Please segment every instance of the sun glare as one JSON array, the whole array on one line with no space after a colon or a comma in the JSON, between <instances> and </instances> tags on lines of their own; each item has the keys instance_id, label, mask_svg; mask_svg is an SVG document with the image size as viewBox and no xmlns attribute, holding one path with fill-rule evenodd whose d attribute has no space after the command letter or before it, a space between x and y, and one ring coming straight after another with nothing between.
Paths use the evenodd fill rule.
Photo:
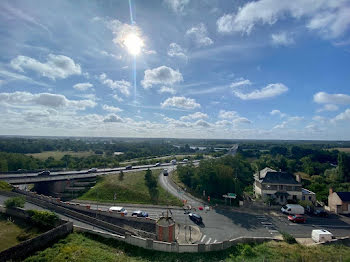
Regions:
<instances>
[{"instance_id":1,"label":"sun glare","mask_svg":"<svg viewBox=\"0 0 350 262\"><path fill-rule=\"evenodd\" d=\"M135 34L130 34L125 37L124 44L126 47L129 53L133 55L137 55L140 53L141 49L142 48L144 44L142 39L138 36Z\"/></svg>"}]
</instances>

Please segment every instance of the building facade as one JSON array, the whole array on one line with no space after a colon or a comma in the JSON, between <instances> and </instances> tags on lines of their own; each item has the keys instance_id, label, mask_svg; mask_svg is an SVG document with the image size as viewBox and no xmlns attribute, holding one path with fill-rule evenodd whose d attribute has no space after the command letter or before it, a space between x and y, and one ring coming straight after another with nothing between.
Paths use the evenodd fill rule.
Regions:
<instances>
[{"instance_id":1,"label":"building facade","mask_svg":"<svg viewBox=\"0 0 350 262\"><path fill-rule=\"evenodd\" d=\"M350 192L333 192L333 189L331 188L329 189L328 204L329 210L337 214L350 214Z\"/></svg>"},{"instance_id":2,"label":"building facade","mask_svg":"<svg viewBox=\"0 0 350 262\"><path fill-rule=\"evenodd\" d=\"M300 176L297 175L296 177L290 173L277 171L267 167L262 170L258 171L254 176L255 181L254 184L254 191L256 197L260 197L264 199L272 198L276 202L280 204L286 204L288 200L292 200L296 201L298 200L302 200L302 186Z\"/></svg>"}]
</instances>

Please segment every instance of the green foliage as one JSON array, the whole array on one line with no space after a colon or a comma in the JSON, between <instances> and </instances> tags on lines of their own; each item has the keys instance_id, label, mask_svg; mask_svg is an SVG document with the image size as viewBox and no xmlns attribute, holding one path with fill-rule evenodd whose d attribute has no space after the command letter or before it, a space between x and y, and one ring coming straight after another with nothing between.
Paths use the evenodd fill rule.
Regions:
<instances>
[{"instance_id":1,"label":"green foliage","mask_svg":"<svg viewBox=\"0 0 350 262\"><path fill-rule=\"evenodd\" d=\"M157 179L152 175L152 172L149 168L146 172L145 177L145 183L148 189L149 193L150 196L153 203L158 203L159 191L157 187L158 187Z\"/></svg>"},{"instance_id":2,"label":"green foliage","mask_svg":"<svg viewBox=\"0 0 350 262\"><path fill-rule=\"evenodd\" d=\"M8 184L7 182L3 181L0 180L0 190L3 191L11 191L12 189L12 185Z\"/></svg>"},{"instance_id":3,"label":"green foliage","mask_svg":"<svg viewBox=\"0 0 350 262\"><path fill-rule=\"evenodd\" d=\"M16 238L17 240L21 242L24 241L25 241L31 238L32 236L32 234L28 232L24 231L22 231Z\"/></svg>"},{"instance_id":4,"label":"green foliage","mask_svg":"<svg viewBox=\"0 0 350 262\"><path fill-rule=\"evenodd\" d=\"M290 234L286 232L281 232L282 236L284 241L289 244L293 244L297 243L294 237Z\"/></svg>"},{"instance_id":5,"label":"green foliage","mask_svg":"<svg viewBox=\"0 0 350 262\"><path fill-rule=\"evenodd\" d=\"M32 210L28 210L28 212L30 216L31 221L36 225L41 228L48 229L50 229L56 226L59 220L59 217L55 213L48 211Z\"/></svg>"},{"instance_id":6,"label":"green foliage","mask_svg":"<svg viewBox=\"0 0 350 262\"><path fill-rule=\"evenodd\" d=\"M23 197L13 197L8 199L4 202L4 203L7 209L8 208L13 208L18 207L23 208L25 203L25 198Z\"/></svg>"}]
</instances>

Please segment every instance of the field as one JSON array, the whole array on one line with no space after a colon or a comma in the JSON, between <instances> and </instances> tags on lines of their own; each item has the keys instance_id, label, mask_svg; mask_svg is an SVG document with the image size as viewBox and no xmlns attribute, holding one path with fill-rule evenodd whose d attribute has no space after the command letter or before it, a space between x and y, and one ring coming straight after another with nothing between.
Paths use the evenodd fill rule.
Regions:
<instances>
[{"instance_id":1,"label":"field","mask_svg":"<svg viewBox=\"0 0 350 262\"><path fill-rule=\"evenodd\" d=\"M337 150L341 152L343 152L350 153L350 147L348 148L335 148L327 149L331 151L333 150Z\"/></svg>"},{"instance_id":2,"label":"field","mask_svg":"<svg viewBox=\"0 0 350 262\"><path fill-rule=\"evenodd\" d=\"M144 176L146 171L141 171L137 172L124 172L124 178L121 182L119 179L119 174L112 174L104 176L100 178L95 186L81 196L79 199L86 200L90 200L104 202L128 203L143 204L147 204L172 205L181 206L182 202L173 196L171 195L158 185L159 193L159 198L158 203L152 203L148 190L145 184ZM152 170L152 174L157 178L162 169L156 169ZM114 194L116 194L116 200L114 200Z\"/></svg>"},{"instance_id":3,"label":"field","mask_svg":"<svg viewBox=\"0 0 350 262\"><path fill-rule=\"evenodd\" d=\"M25 262L43 261L53 262L74 261L78 262L93 261L100 262L119 261L137 261L141 262L152 261L184 261L238 261L302 261L307 262L330 261L349 261L350 257L350 248L341 245L327 246L307 247L296 244L291 245L283 242L279 243L272 242L256 245L240 244L223 251L206 253L181 253L183 254L159 252L147 250L111 239L107 239L94 235L78 233L73 233L61 240L50 248L40 252L33 256L26 259Z\"/></svg>"},{"instance_id":4,"label":"field","mask_svg":"<svg viewBox=\"0 0 350 262\"><path fill-rule=\"evenodd\" d=\"M4 215L0 215L0 251L2 251L6 249L16 245L22 241L28 239L35 237L41 233L42 232L37 229L27 225L25 221L20 219L14 219L12 218L8 220Z\"/></svg>"},{"instance_id":5,"label":"field","mask_svg":"<svg viewBox=\"0 0 350 262\"><path fill-rule=\"evenodd\" d=\"M79 152L69 151L45 151L47 152L35 153L31 154L27 154L27 155L32 156L41 160L45 160L49 157L53 157L55 160L59 160L65 155L70 155L78 157L84 157L92 155L94 155L94 152L90 151L83 151Z\"/></svg>"}]
</instances>

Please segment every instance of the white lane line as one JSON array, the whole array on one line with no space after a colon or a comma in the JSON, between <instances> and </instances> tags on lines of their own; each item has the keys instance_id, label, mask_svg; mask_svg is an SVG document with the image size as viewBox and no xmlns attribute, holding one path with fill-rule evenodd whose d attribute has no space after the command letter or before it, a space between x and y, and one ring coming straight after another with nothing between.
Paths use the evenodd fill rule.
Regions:
<instances>
[{"instance_id":1,"label":"white lane line","mask_svg":"<svg viewBox=\"0 0 350 262\"><path fill-rule=\"evenodd\" d=\"M215 241L212 243L216 243L217 242L216 238Z\"/></svg>"},{"instance_id":2,"label":"white lane line","mask_svg":"<svg viewBox=\"0 0 350 262\"><path fill-rule=\"evenodd\" d=\"M201 240L202 243L206 237L206 235L204 235Z\"/></svg>"},{"instance_id":3,"label":"white lane line","mask_svg":"<svg viewBox=\"0 0 350 262\"><path fill-rule=\"evenodd\" d=\"M206 243L207 244L209 244L211 240L211 239L210 237Z\"/></svg>"}]
</instances>

